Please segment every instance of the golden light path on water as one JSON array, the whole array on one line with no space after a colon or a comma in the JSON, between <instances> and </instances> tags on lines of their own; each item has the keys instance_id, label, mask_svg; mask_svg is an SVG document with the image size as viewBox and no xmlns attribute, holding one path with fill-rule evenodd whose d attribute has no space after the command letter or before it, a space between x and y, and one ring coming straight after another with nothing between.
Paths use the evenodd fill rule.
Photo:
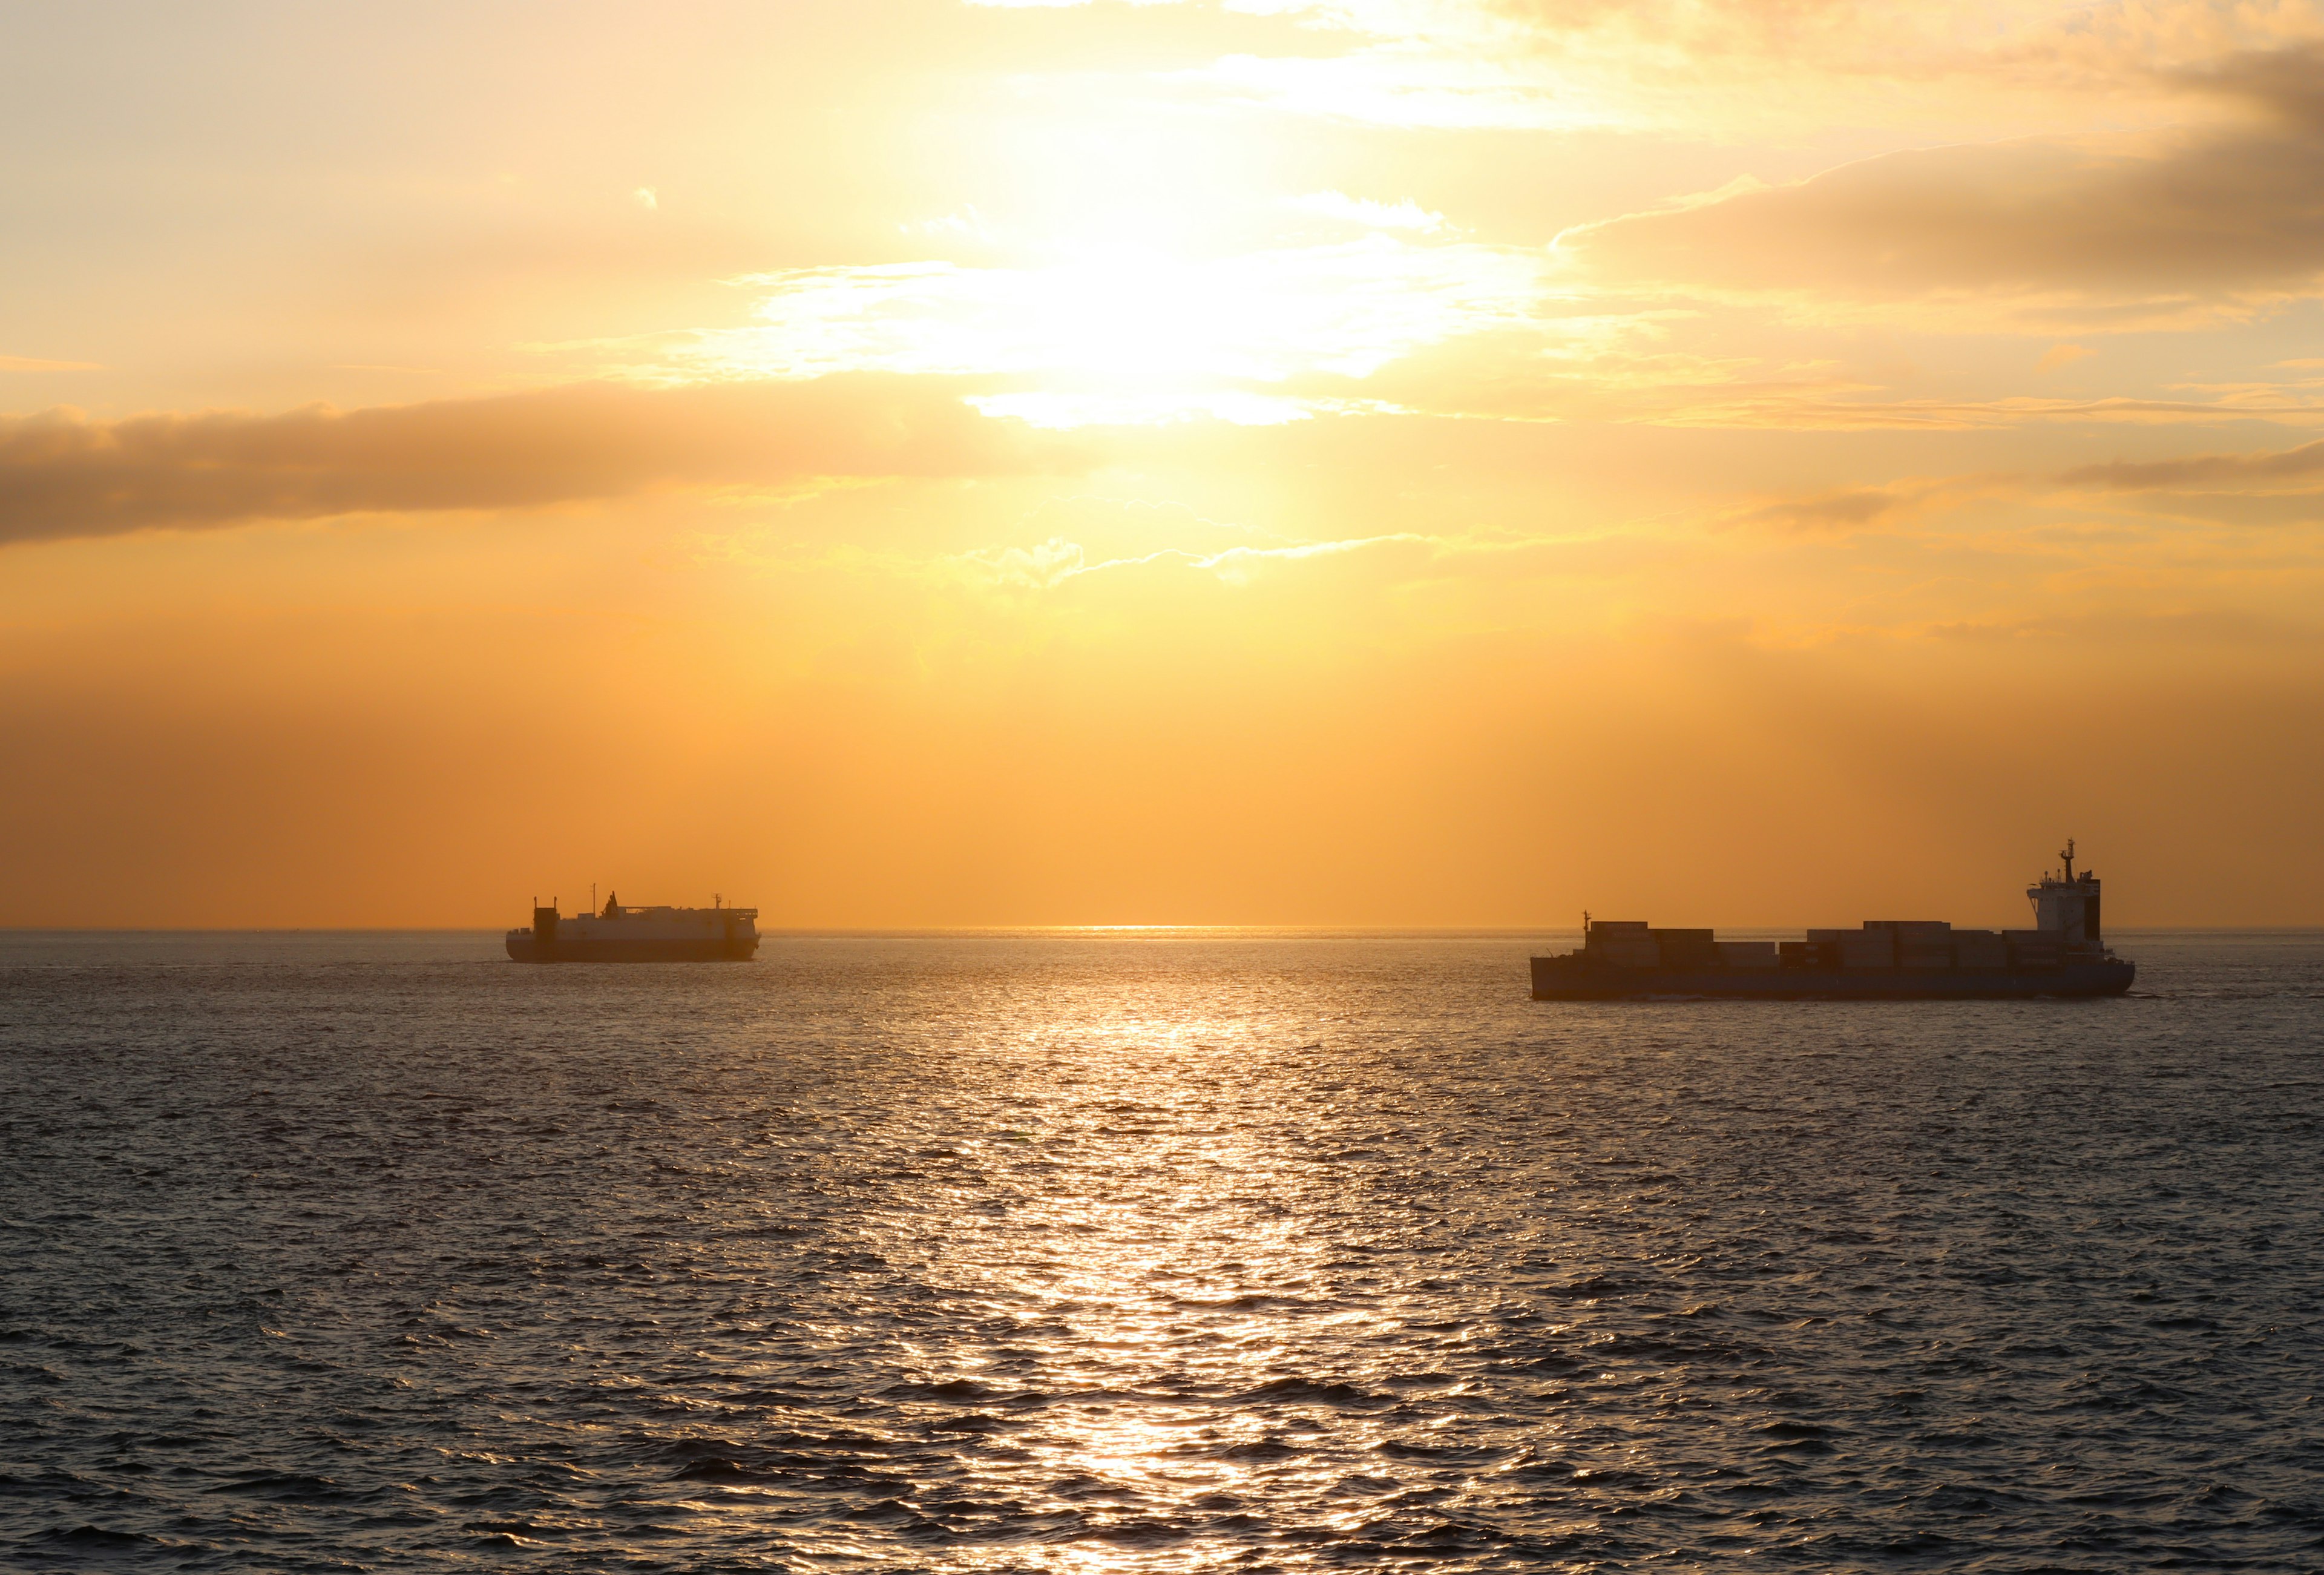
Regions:
<instances>
[{"instance_id":1,"label":"golden light path on water","mask_svg":"<svg viewBox=\"0 0 2324 1575\"><path fill-rule=\"evenodd\" d=\"M1261 1471L1238 1454L1263 1459L1308 1441L1260 1414L1221 1416L1214 1396L1258 1392L1285 1373L1296 1344L1284 1312L1300 1308L1306 1339L1370 1340L1393 1323L1377 1311L1310 1311L1337 1254L1333 1178L1262 1138L1225 1107L1251 1098L1296 1099L1263 1025L1232 1015L1162 1017L1113 1016L1051 1025L1019 1036L1016 1102L1023 1123L980 1139L1001 1165L1041 1176L1038 1191L1002 1211L977 1188L949 1188L934 1205L960 1222L926 1271L968 1317L1038 1321L1052 1331L1041 1364L1047 1384L1087 1398L1051 1410L1045 1428L1019 1441L1030 1468L1092 1501L1117 1500L1125 1523L1168 1506L1240 1505ZM1057 1570L1204 1569L1234 1561L1231 1543L1206 1548L1063 1550ZM950 1353L950 1371L1003 1386L1008 1352ZM1277 1466L1271 1491L1323 1494L1335 1474L1323 1467L1287 1471ZM925 1227L917 1205L867 1226L902 1239ZM1022 1569L1021 1551L960 1558L962 1569ZM1368 1431L1341 1446L1375 1444Z\"/></svg>"}]
</instances>

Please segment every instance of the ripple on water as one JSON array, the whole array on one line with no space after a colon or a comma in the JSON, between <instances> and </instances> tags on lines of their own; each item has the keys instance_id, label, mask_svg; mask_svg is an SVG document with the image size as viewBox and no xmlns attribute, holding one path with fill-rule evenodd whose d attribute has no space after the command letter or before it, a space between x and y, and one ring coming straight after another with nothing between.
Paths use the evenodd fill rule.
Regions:
<instances>
[{"instance_id":1,"label":"ripple on water","mask_svg":"<svg viewBox=\"0 0 2324 1575\"><path fill-rule=\"evenodd\" d=\"M2141 994L2110 1003L1550 1005L1524 999L1523 941L1496 938L780 938L750 968L521 969L475 937L7 938L0 951L0 1544L20 1567L1032 1570L1693 1568L2302 1568L2324 1556L2316 1403L2324 937L2141 937Z\"/></svg>"}]
</instances>

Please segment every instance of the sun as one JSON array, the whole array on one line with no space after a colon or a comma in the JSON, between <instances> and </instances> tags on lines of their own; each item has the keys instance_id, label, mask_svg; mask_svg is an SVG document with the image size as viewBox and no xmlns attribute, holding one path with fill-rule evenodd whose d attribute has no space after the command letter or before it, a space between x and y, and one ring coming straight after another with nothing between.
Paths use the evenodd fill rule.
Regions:
<instances>
[{"instance_id":1,"label":"sun","mask_svg":"<svg viewBox=\"0 0 2324 1575\"><path fill-rule=\"evenodd\" d=\"M944 216L899 216L895 227L914 257L745 274L727 282L752 296L744 325L689 334L655 371L681 378L810 378L858 370L982 380L965 394L980 410L1049 425L1137 424L1206 418L1257 425L1294 420L1366 396L1350 384L1446 337L1533 323L1545 293L1546 257L1476 241L1403 191L1316 190L1246 118L1176 115L1148 103L1114 103L1086 84L1015 116L978 150L988 170Z\"/></svg>"}]
</instances>

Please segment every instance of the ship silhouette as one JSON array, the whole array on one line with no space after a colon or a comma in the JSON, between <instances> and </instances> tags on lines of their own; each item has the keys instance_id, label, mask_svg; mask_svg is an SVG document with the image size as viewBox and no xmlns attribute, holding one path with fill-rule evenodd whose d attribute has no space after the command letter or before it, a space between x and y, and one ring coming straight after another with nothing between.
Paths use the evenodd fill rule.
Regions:
<instances>
[{"instance_id":1,"label":"ship silhouette","mask_svg":"<svg viewBox=\"0 0 2324 1575\"><path fill-rule=\"evenodd\" d=\"M1576 952L1531 958L1532 996L1537 999L1611 999L1668 996L1795 999L2018 999L2122 995L2133 983L2136 965L2114 954L2103 943L2100 880L2092 872L2074 870L2074 843L2068 840L2058 871L2047 871L2026 891L2036 918L2034 929L1958 930L1946 921L1868 921L1855 930L1810 929L1801 941L1720 941L1711 929L1655 928L1646 922L1584 919L1583 944Z\"/></svg>"},{"instance_id":2,"label":"ship silhouette","mask_svg":"<svg viewBox=\"0 0 2324 1575\"><path fill-rule=\"evenodd\" d=\"M717 900L711 908L624 906L611 892L602 911L569 916L560 915L557 905L535 906L531 927L509 930L504 940L509 957L521 962L750 961L760 942L755 924L758 909L726 907Z\"/></svg>"}]
</instances>

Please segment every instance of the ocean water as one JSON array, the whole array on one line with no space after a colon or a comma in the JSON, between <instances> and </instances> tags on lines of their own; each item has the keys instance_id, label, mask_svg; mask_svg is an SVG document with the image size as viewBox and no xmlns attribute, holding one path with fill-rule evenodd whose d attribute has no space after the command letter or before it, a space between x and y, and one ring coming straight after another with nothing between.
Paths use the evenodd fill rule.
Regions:
<instances>
[{"instance_id":1,"label":"ocean water","mask_svg":"<svg viewBox=\"0 0 2324 1575\"><path fill-rule=\"evenodd\" d=\"M20 1569L1052 1571L2324 1569L2324 934L2125 935L2138 992L2086 1003L1534 1003L1526 936L779 936L752 965L516 966L484 935L0 935L0 1566Z\"/></svg>"}]
</instances>

